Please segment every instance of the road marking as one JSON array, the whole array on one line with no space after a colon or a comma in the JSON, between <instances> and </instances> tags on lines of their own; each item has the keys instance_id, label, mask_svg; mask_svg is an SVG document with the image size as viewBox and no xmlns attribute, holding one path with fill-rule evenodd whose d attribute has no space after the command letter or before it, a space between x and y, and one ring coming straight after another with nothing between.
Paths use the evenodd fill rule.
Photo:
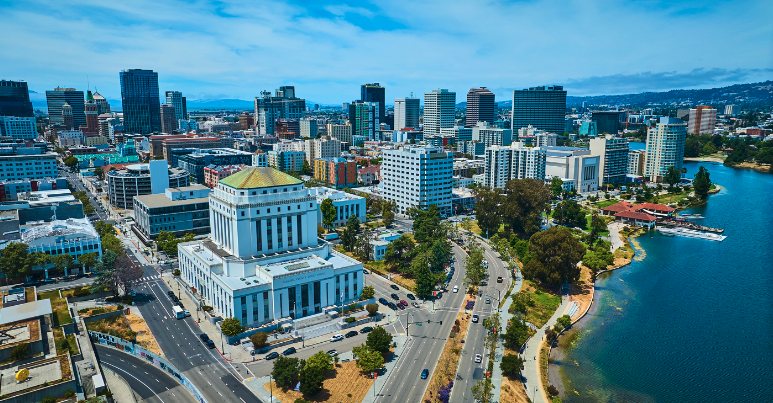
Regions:
<instances>
[{"instance_id":1,"label":"road marking","mask_svg":"<svg viewBox=\"0 0 773 403\"><path fill-rule=\"evenodd\" d=\"M143 385L149 390L157 397L158 397L161 402L164 403L163 399L145 383L133 375L122 369L108 363L102 363L105 365L110 366L120 371L125 373L129 376L130 376L139 382ZM159 381L156 378L157 382Z\"/></svg>"}]
</instances>

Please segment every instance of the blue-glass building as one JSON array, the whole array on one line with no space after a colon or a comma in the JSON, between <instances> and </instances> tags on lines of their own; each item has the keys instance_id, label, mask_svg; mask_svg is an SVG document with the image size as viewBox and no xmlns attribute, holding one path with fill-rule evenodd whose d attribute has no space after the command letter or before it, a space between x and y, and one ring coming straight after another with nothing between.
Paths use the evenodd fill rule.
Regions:
<instances>
[{"instance_id":1,"label":"blue-glass building","mask_svg":"<svg viewBox=\"0 0 773 403\"><path fill-rule=\"evenodd\" d=\"M161 131L160 101L159 96L158 74L151 70L131 69L119 72L120 80L125 133L145 134Z\"/></svg>"}]
</instances>

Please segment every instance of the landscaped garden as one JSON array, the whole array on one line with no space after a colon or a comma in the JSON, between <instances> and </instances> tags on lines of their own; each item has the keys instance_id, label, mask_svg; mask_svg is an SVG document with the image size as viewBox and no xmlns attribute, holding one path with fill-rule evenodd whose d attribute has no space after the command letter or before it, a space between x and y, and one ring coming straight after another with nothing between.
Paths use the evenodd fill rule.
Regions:
<instances>
[{"instance_id":1,"label":"landscaped garden","mask_svg":"<svg viewBox=\"0 0 773 403\"><path fill-rule=\"evenodd\" d=\"M38 293L38 300L49 299L50 301L53 313L54 326L57 327L74 322L72 317L70 315L68 307L65 299L59 296L59 290L52 290L46 292Z\"/></svg>"}]
</instances>

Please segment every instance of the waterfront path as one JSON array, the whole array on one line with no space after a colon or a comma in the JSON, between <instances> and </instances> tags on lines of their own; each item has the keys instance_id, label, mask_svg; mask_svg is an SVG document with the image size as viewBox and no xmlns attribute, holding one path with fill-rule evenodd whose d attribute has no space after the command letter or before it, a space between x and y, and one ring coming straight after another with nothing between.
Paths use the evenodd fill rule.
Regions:
<instances>
[{"instance_id":1,"label":"waterfront path","mask_svg":"<svg viewBox=\"0 0 773 403\"><path fill-rule=\"evenodd\" d=\"M562 302L553 315L544 326L539 329L527 342L522 357L524 360L524 370L521 372L525 380L524 384L527 395L531 398L533 403L546 403L550 401L547 396L546 389L548 385L542 385L539 370L538 360L540 350L544 344L545 329L554 326L559 317L565 314L570 304L570 298L567 294L562 297Z\"/></svg>"},{"instance_id":2,"label":"waterfront path","mask_svg":"<svg viewBox=\"0 0 773 403\"><path fill-rule=\"evenodd\" d=\"M508 312L512 302L512 298L508 297L505 301L500 311L502 331L498 340L494 354L495 364L491 376L493 387L492 394L493 392L496 401L498 401L501 394L502 376L502 371L500 367L505 351L504 341L502 336L506 330L508 321L512 319L514 315ZM510 295L513 295L519 291L522 285L522 278L519 272Z\"/></svg>"},{"instance_id":3,"label":"waterfront path","mask_svg":"<svg viewBox=\"0 0 773 403\"><path fill-rule=\"evenodd\" d=\"M621 238L619 233L625 225L621 222L613 221L606 226L610 234L609 236L611 243L611 251L613 252L619 248L624 246L624 243Z\"/></svg>"}]
</instances>

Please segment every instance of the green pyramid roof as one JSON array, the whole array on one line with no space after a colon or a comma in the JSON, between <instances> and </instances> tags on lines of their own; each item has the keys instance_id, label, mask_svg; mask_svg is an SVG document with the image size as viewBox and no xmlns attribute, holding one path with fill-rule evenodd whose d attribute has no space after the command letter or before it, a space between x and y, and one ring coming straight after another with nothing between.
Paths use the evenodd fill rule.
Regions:
<instances>
[{"instance_id":1,"label":"green pyramid roof","mask_svg":"<svg viewBox=\"0 0 773 403\"><path fill-rule=\"evenodd\" d=\"M298 185L304 182L274 168L268 167L246 167L246 168L221 180L220 183L232 187L239 189L247 189L262 188L289 185Z\"/></svg>"}]
</instances>

